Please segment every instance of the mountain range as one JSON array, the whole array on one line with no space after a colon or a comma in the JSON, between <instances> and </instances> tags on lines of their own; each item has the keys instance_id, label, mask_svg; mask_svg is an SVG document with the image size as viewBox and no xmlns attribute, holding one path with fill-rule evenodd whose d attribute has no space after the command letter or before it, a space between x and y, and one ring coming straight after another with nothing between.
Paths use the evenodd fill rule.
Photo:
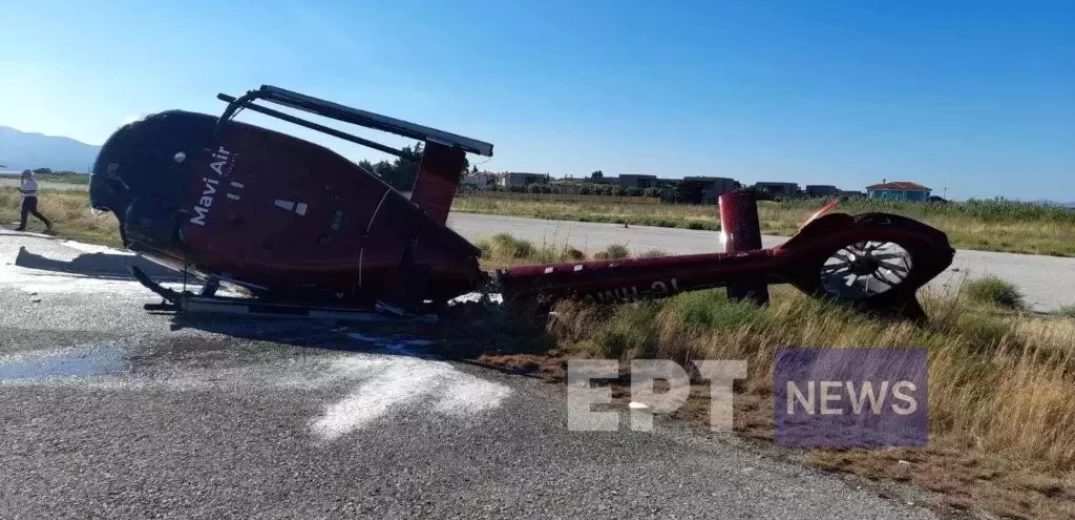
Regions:
<instances>
[{"instance_id":1,"label":"mountain range","mask_svg":"<svg viewBox=\"0 0 1075 520\"><path fill-rule=\"evenodd\" d=\"M80 142L70 138L25 132L6 126L0 126L0 170L17 170L43 168L49 168L55 171L65 170L88 173L101 147Z\"/></svg>"}]
</instances>

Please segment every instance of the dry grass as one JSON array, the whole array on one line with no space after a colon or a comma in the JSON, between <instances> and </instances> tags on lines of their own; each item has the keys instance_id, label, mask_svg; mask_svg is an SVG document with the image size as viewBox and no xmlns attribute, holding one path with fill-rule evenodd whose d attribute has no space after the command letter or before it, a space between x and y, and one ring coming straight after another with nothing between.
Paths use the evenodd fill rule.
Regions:
<instances>
[{"instance_id":1,"label":"dry grass","mask_svg":"<svg viewBox=\"0 0 1075 520\"><path fill-rule=\"evenodd\" d=\"M718 229L716 208L705 206L677 206L658 204L640 204L589 202L512 200L490 199L475 197L457 197L453 203L452 211L522 216L555 220L565 220L589 222L624 223L665 227L677 227L693 229Z\"/></svg>"},{"instance_id":2,"label":"dry grass","mask_svg":"<svg viewBox=\"0 0 1075 520\"><path fill-rule=\"evenodd\" d=\"M772 438L772 362L778 349L791 345L849 348L922 346L929 350L930 447L924 450L815 451L810 457L821 465L876 477L899 478L945 494L948 506L983 505L1001 514L1045 518L1071 518L1075 511L1075 365L1075 320L1040 318L1014 312L999 313L995 307L978 306L965 292L953 299L929 295L925 301L931 320L923 325L877 321L832 304L816 301L787 288L776 288L770 308L729 302L720 290L681 295L665 301L609 307L562 303L555 321L548 329L562 355L626 359L639 358L672 358L686 365L693 359L746 359L750 368L744 391L749 407L738 411L737 428L751 437ZM911 462L911 468L903 468L893 457Z\"/></svg>"},{"instance_id":3,"label":"dry grass","mask_svg":"<svg viewBox=\"0 0 1075 520\"><path fill-rule=\"evenodd\" d=\"M70 184L88 185L90 176L89 174L79 174L71 173L55 174L36 174L35 178L40 181Z\"/></svg>"},{"instance_id":4,"label":"dry grass","mask_svg":"<svg viewBox=\"0 0 1075 520\"><path fill-rule=\"evenodd\" d=\"M38 210L54 223L56 233L62 237L117 247L122 247L122 241L119 236L116 218L112 214L94 215L90 208L87 194L83 192L40 190ZM21 197L15 189L0 189L0 222L7 224L18 222L21 204ZM27 228L31 230L44 230L44 225L31 215Z\"/></svg>"},{"instance_id":5,"label":"dry grass","mask_svg":"<svg viewBox=\"0 0 1075 520\"><path fill-rule=\"evenodd\" d=\"M736 402L736 429L740 434L759 439L772 439L772 363L778 349L789 346L842 348L919 346L929 351L930 445L923 449L852 450L811 450L805 455L816 466L888 481L907 482L942 494L941 508L982 508L1010 517L1075 518L1075 353L1075 318L1031 315L1015 305L1006 305L1011 287L991 280L970 283L954 295L925 294L922 301L930 319L924 323L879 321L832 303L814 300L788 287L772 287L772 304L766 308L728 301L722 289L684 294L666 300L614 306L561 302L550 322L533 318L532 311L512 312L499 307L475 311L485 327L501 330L505 319L520 333L466 346L449 341L446 345L485 362L560 378L567 358L671 358L687 366L694 359L747 359L750 372ZM676 415L690 419L707 420L706 389L701 387L694 402ZM457 338L471 338L476 332L464 325L453 331ZM523 348L514 348L524 336Z\"/></svg>"},{"instance_id":6,"label":"dry grass","mask_svg":"<svg viewBox=\"0 0 1075 520\"><path fill-rule=\"evenodd\" d=\"M685 364L694 359L747 359L750 369L744 392L756 402L754 409L742 410L736 422L742 432L764 438L772 436L772 362L778 349L790 345L854 348L923 346L929 350L930 448L924 451L899 450L900 459L913 461L909 481L947 494L949 504L958 507L965 502L983 504L1002 514L1062 518L1075 511L1075 399L1075 320L1037 318L1017 313L998 314L995 308L979 307L965 292L953 300L931 297L925 299L931 319L926 325L876 321L831 304L816 301L787 288L775 289L772 305L765 310L746 303L729 303L721 290L681 295L666 301L603 308L564 303L551 330L562 352L590 357L635 358L672 358ZM888 451L815 451L814 460L865 475L892 477L891 471L904 471ZM994 479L981 478L979 465L994 473Z\"/></svg>"},{"instance_id":7,"label":"dry grass","mask_svg":"<svg viewBox=\"0 0 1075 520\"><path fill-rule=\"evenodd\" d=\"M854 214L869 211L886 211L914 218L946 232L954 246L959 248L1075 257L1075 211L1004 202L985 202L970 204L946 204L899 203L864 200L851 200L840 204L837 210ZM559 220L619 223L693 229L719 229L717 207L705 205L665 205L499 200L470 197L455 199L453 211L522 216ZM760 202L759 218L763 233L786 235L794 233L805 219L823 204L824 200L802 200L785 202Z\"/></svg>"},{"instance_id":8,"label":"dry grass","mask_svg":"<svg viewBox=\"0 0 1075 520\"><path fill-rule=\"evenodd\" d=\"M518 239L506 233L499 233L490 238L479 239L475 243L482 251L480 263L483 269L489 270L500 269L514 265L575 262L589 259L585 253L566 244L557 244L545 242L538 246L529 241ZM630 256L630 252L624 245L610 244L605 250L594 253L593 259L626 258ZM659 251L653 250L643 254L651 256L664 254Z\"/></svg>"}]
</instances>

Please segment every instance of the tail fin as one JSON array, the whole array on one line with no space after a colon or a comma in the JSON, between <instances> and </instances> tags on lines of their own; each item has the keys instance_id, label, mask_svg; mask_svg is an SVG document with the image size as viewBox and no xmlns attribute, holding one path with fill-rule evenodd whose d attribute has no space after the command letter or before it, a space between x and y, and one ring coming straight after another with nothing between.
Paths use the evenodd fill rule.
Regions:
<instances>
[{"instance_id":1,"label":"tail fin","mask_svg":"<svg viewBox=\"0 0 1075 520\"><path fill-rule=\"evenodd\" d=\"M437 222L442 224L446 223L448 214L462 174L465 162L465 153L463 149L446 146L432 141L426 141L421 162L410 200L415 203Z\"/></svg>"}]
</instances>

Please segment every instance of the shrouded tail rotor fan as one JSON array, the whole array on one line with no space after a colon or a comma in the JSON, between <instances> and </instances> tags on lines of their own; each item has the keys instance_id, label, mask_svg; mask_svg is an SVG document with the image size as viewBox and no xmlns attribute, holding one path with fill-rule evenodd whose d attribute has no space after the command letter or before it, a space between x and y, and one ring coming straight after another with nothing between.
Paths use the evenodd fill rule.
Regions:
<instances>
[{"instance_id":1,"label":"shrouded tail rotor fan","mask_svg":"<svg viewBox=\"0 0 1075 520\"><path fill-rule=\"evenodd\" d=\"M908 279L914 264L910 252L894 242L878 241L867 241L848 245L840 249L826 260L821 269L820 276L822 289L831 296L841 299L858 301L865 300L878 296L898 287Z\"/></svg>"}]
</instances>

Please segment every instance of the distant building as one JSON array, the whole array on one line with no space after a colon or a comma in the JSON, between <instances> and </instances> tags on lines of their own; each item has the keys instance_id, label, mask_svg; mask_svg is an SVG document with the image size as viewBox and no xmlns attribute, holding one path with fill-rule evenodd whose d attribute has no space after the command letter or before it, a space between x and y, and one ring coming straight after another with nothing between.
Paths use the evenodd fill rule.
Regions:
<instances>
[{"instance_id":1,"label":"distant building","mask_svg":"<svg viewBox=\"0 0 1075 520\"><path fill-rule=\"evenodd\" d=\"M799 187L797 183L785 182L757 182L754 186L758 191L763 192L775 197L780 197L784 198L797 196L799 193Z\"/></svg>"},{"instance_id":2,"label":"distant building","mask_svg":"<svg viewBox=\"0 0 1075 520\"><path fill-rule=\"evenodd\" d=\"M804 189L805 194L810 197L840 196L841 192L836 186L828 185L807 185Z\"/></svg>"},{"instance_id":3,"label":"distant building","mask_svg":"<svg viewBox=\"0 0 1075 520\"><path fill-rule=\"evenodd\" d=\"M548 174L512 172L509 172L502 175L499 180L501 186L506 188L517 187L524 187L533 184L546 184L549 178Z\"/></svg>"},{"instance_id":4,"label":"distant building","mask_svg":"<svg viewBox=\"0 0 1075 520\"><path fill-rule=\"evenodd\" d=\"M471 172L464 175L462 182L463 185L475 188L483 188L495 184L497 180L496 175L488 172Z\"/></svg>"},{"instance_id":5,"label":"distant building","mask_svg":"<svg viewBox=\"0 0 1075 520\"><path fill-rule=\"evenodd\" d=\"M656 186L658 179L657 175L645 174L622 174L617 177L611 178L613 182L618 183L621 187L626 188L634 187L643 189Z\"/></svg>"},{"instance_id":6,"label":"distant building","mask_svg":"<svg viewBox=\"0 0 1075 520\"><path fill-rule=\"evenodd\" d=\"M615 176L605 176L602 171L599 170L592 173L588 178L589 182L593 184L605 185L610 184L617 184L618 180Z\"/></svg>"},{"instance_id":7,"label":"distant building","mask_svg":"<svg viewBox=\"0 0 1075 520\"><path fill-rule=\"evenodd\" d=\"M867 187L868 198L873 198L893 200L918 201L926 201L930 198L931 189L913 182L901 181L895 182L885 182L873 185Z\"/></svg>"},{"instance_id":8,"label":"distant building","mask_svg":"<svg viewBox=\"0 0 1075 520\"><path fill-rule=\"evenodd\" d=\"M676 189L690 202L705 204L715 204L721 195L732 191L742 186L739 182L730 178L699 176L684 177L679 183Z\"/></svg>"},{"instance_id":9,"label":"distant building","mask_svg":"<svg viewBox=\"0 0 1075 520\"><path fill-rule=\"evenodd\" d=\"M864 191L846 190L841 190L839 194L841 197L854 198L864 198L868 195Z\"/></svg>"}]
</instances>

